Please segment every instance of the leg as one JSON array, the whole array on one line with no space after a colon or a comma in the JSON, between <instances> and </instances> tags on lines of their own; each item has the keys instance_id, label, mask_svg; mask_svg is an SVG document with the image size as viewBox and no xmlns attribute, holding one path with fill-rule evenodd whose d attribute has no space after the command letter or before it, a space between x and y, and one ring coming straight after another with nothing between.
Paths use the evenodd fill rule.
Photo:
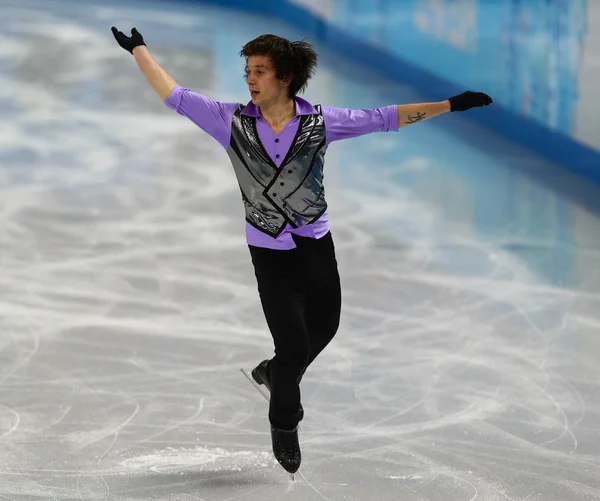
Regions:
<instances>
[{"instance_id":1,"label":"leg","mask_svg":"<svg viewBox=\"0 0 600 501\"><path fill-rule=\"evenodd\" d=\"M333 339L338 331L340 321L341 309L341 289L339 279L332 278L330 284L320 290L321 301L317 298L311 298L307 304L306 321L309 332L310 348L310 354L305 369L308 368Z\"/></svg>"},{"instance_id":2,"label":"leg","mask_svg":"<svg viewBox=\"0 0 600 501\"><path fill-rule=\"evenodd\" d=\"M338 331L340 320L342 299L340 279L332 236L329 233L319 240L310 243L310 250L307 254L307 269L311 271L309 278L307 299L304 317L309 334L310 352L305 369L310 365L332 340Z\"/></svg>"},{"instance_id":3,"label":"leg","mask_svg":"<svg viewBox=\"0 0 600 501\"><path fill-rule=\"evenodd\" d=\"M251 247L250 249L257 279L259 294L266 320L274 341L275 355L269 366L271 385L271 397L269 409L269 419L272 425L282 429L293 429L302 418L300 402L301 398L299 382L310 353L310 346L308 332L304 319L305 297L302 270L298 265L299 253L297 249L290 251L279 251Z\"/></svg>"}]
</instances>

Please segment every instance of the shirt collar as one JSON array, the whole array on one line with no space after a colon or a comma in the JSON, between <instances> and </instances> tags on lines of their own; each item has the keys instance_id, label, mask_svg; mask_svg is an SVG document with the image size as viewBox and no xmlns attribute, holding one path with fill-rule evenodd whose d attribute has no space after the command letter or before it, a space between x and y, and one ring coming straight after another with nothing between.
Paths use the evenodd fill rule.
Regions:
<instances>
[{"instance_id":1,"label":"shirt collar","mask_svg":"<svg viewBox=\"0 0 600 501\"><path fill-rule=\"evenodd\" d=\"M317 114L316 109L307 101L303 99L296 96L294 99L296 107L296 117L300 115L306 115ZM250 101L240 113L257 118L262 116L260 112L260 108Z\"/></svg>"}]
</instances>

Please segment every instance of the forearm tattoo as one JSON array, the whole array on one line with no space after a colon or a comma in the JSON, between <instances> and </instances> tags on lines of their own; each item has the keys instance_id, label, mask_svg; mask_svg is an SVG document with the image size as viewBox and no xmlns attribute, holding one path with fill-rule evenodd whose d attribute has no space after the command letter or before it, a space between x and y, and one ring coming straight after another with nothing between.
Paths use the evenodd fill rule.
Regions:
<instances>
[{"instance_id":1,"label":"forearm tattoo","mask_svg":"<svg viewBox=\"0 0 600 501\"><path fill-rule=\"evenodd\" d=\"M404 122L407 124L411 124L424 120L426 117L426 113L417 112L417 115L415 116L408 115L407 117L408 121Z\"/></svg>"}]
</instances>

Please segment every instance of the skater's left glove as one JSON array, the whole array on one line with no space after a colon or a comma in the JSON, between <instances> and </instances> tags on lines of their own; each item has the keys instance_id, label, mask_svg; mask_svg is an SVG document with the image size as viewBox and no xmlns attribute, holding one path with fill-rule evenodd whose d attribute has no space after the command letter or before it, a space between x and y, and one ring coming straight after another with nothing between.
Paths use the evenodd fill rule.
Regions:
<instances>
[{"instance_id":1,"label":"skater's left glove","mask_svg":"<svg viewBox=\"0 0 600 501\"><path fill-rule=\"evenodd\" d=\"M467 91L459 95L449 98L451 110L451 112L461 111L465 111L474 107L487 106L493 102L491 97L484 93L478 92Z\"/></svg>"}]
</instances>

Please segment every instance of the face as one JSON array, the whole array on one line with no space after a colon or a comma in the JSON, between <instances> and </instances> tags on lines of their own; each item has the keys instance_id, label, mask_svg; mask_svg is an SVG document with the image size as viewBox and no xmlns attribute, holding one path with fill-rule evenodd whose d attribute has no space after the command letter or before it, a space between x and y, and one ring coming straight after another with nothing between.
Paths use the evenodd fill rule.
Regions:
<instances>
[{"instance_id":1,"label":"face","mask_svg":"<svg viewBox=\"0 0 600 501\"><path fill-rule=\"evenodd\" d=\"M279 80L276 76L276 72L269 57L256 55L248 58L248 62L245 69L246 81L251 94L252 102L257 106L274 104L288 99L287 89L289 82Z\"/></svg>"}]
</instances>

